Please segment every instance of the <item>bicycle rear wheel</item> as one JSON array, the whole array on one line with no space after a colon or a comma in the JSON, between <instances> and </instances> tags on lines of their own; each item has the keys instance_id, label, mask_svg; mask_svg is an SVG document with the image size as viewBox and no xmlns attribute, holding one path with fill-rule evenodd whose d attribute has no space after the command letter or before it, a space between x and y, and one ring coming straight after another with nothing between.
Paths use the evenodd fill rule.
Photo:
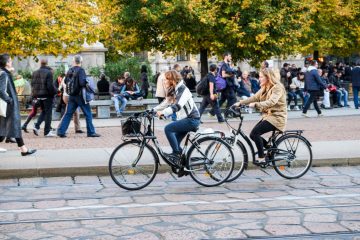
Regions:
<instances>
[{"instance_id":1,"label":"bicycle rear wheel","mask_svg":"<svg viewBox=\"0 0 360 240\"><path fill-rule=\"evenodd\" d=\"M143 188L150 184L156 176L158 167L158 157L155 151L152 147L147 144L142 144L142 142L137 140L128 141L121 144L115 149L111 155L109 162L109 169L110 175L114 182L119 186L127 190L138 190Z\"/></svg>"},{"instance_id":2,"label":"bicycle rear wheel","mask_svg":"<svg viewBox=\"0 0 360 240\"><path fill-rule=\"evenodd\" d=\"M293 179L298 178L304 175L309 169L312 163L312 151L310 146L308 142L304 137L297 135L284 135L276 141L276 145L277 149L273 153L273 166L276 172L281 176L288 179Z\"/></svg>"},{"instance_id":3,"label":"bicycle rear wheel","mask_svg":"<svg viewBox=\"0 0 360 240\"><path fill-rule=\"evenodd\" d=\"M190 148L187 155L187 166L190 171L190 175L193 180L199 184L207 187L220 185L227 180L230 176L233 170L234 166L234 156L230 146L224 141L219 138L211 137L205 137L196 141L196 144L193 144Z\"/></svg>"},{"instance_id":4,"label":"bicycle rear wheel","mask_svg":"<svg viewBox=\"0 0 360 240\"><path fill-rule=\"evenodd\" d=\"M230 177L225 181L230 182L231 182L237 179L243 172L245 168L245 163L249 162L248 161L248 158L247 151L245 147L242 142L238 140L235 144L234 139L229 137L224 138L227 144L228 143L232 149L234 156L234 168ZM211 148L212 144L216 144L216 142L215 142L208 146Z\"/></svg>"}]
</instances>

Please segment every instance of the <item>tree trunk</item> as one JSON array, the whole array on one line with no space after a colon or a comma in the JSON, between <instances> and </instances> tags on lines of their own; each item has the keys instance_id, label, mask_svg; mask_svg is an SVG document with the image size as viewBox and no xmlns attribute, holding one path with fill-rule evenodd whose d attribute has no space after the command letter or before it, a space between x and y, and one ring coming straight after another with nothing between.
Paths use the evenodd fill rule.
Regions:
<instances>
[{"instance_id":1,"label":"tree trunk","mask_svg":"<svg viewBox=\"0 0 360 240\"><path fill-rule=\"evenodd\" d=\"M203 78L208 72L208 50L206 49L200 49L200 56L201 72L201 78Z\"/></svg>"},{"instance_id":2,"label":"tree trunk","mask_svg":"<svg viewBox=\"0 0 360 240\"><path fill-rule=\"evenodd\" d=\"M319 51L318 50L314 50L313 57L314 60L318 61L319 57Z\"/></svg>"}]
</instances>

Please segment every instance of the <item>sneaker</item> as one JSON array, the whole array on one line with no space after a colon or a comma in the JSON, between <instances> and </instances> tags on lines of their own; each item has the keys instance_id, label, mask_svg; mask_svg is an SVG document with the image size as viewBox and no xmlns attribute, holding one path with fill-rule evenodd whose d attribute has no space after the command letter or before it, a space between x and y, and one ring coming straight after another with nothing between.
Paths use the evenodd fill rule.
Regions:
<instances>
[{"instance_id":1,"label":"sneaker","mask_svg":"<svg viewBox=\"0 0 360 240\"><path fill-rule=\"evenodd\" d=\"M5 153L7 150L8 149L0 148L0 153Z\"/></svg>"},{"instance_id":2,"label":"sneaker","mask_svg":"<svg viewBox=\"0 0 360 240\"><path fill-rule=\"evenodd\" d=\"M293 110L298 111L300 110L298 106L295 106Z\"/></svg>"},{"instance_id":3,"label":"sneaker","mask_svg":"<svg viewBox=\"0 0 360 240\"><path fill-rule=\"evenodd\" d=\"M214 115L212 115L209 111L207 115L209 116L207 117L211 117L211 118L216 116Z\"/></svg>"},{"instance_id":4,"label":"sneaker","mask_svg":"<svg viewBox=\"0 0 360 240\"><path fill-rule=\"evenodd\" d=\"M58 137L62 138L66 138L67 136L64 134L57 134Z\"/></svg>"},{"instance_id":5,"label":"sneaker","mask_svg":"<svg viewBox=\"0 0 360 240\"><path fill-rule=\"evenodd\" d=\"M139 97L135 100L143 100L143 97Z\"/></svg>"},{"instance_id":6,"label":"sneaker","mask_svg":"<svg viewBox=\"0 0 360 240\"><path fill-rule=\"evenodd\" d=\"M306 114L308 113L302 113L301 116L308 118L310 117Z\"/></svg>"},{"instance_id":7,"label":"sneaker","mask_svg":"<svg viewBox=\"0 0 360 240\"><path fill-rule=\"evenodd\" d=\"M180 154L175 153L167 154L169 153L164 153L164 154L167 159L168 160L174 164L175 165L180 166L181 164L180 165L181 161L181 157Z\"/></svg>"},{"instance_id":8,"label":"sneaker","mask_svg":"<svg viewBox=\"0 0 360 240\"><path fill-rule=\"evenodd\" d=\"M37 136L39 136L39 133L40 129L36 128L34 124L33 131L33 133Z\"/></svg>"},{"instance_id":9,"label":"sneaker","mask_svg":"<svg viewBox=\"0 0 360 240\"><path fill-rule=\"evenodd\" d=\"M82 130L76 130L75 133L77 134L81 134L86 133Z\"/></svg>"},{"instance_id":10,"label":"sneaker","mask_svg":"<svg viewBox=\"0 0 360 240\"><path fill-rule=\"evenodd\" d=\"M321 113L322 114L318 114L318 117L323 117L325 116Z\"/></svg>"},{"instance_id":11,"label":"sneaker","mask_svg":"<svg viewBox=\"0 0 360 240\"><path fill-rule=\"evenodd\" d=\"M49 133L44 136L46 137L56 137L56 134L54 132L50 131Z\"/></svg>"},{"instance_id":12,"label":"sneaker","mask_svg":"<svg viewBox=\"0 0 360 240\"><path fill-rule=\"evenodd\" d=\"M118 118L123 117L122 113L118 112L120 113L117 113L117 116Z\"/></svg>"},{"instance_id":13,"label":"sneaker","mask_svg":"<svg viewBox=\"0 0 360 240\"><path fill-rule=\"evenodd\" d=\"M224 123L226 121L224 119L220 119L219 121L218 119L218 123Z\"/></svg>"},{"instance_id":14,"label":"sneaker","mask_svg":"<svg viewBox=\"0 0 360 240\"><path fill-rule=\"evenodd\" d=\"M291 111L291 107L290 104L287 108L288 111Z\"/></svg>"}]
</instances>

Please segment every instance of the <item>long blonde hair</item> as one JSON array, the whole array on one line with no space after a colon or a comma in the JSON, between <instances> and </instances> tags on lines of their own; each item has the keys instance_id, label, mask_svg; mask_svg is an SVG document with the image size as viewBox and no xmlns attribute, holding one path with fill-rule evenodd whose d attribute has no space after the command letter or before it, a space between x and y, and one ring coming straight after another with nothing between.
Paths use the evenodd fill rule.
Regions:
<instances>
[{"instance_id":1,"label":"long blonde hair","mask_svg":"<svg viewBox=\"0 0 360 240\"><path fill-rule=\"evenodd\" d=\"M264 87L265 87L266 90L268 90L274 86L275 85L281 83L280 80L280 75L276 73L271 69L267 68L262 68L260 71L264 77L268 80Z\"/></svg>"},{"instance_id":2,"label":"long blonde hair","mask_svg":"<svg viewBox=\"0 0 360 240\"><path fill-rule=\"evenodd\" d=\"M173 101L175 100L175 88L178 83L182 80L182 76L175 70L170 70L165 73L166 82L165 80L166 94L168 100Z\"/></svg>"}]
</instances>

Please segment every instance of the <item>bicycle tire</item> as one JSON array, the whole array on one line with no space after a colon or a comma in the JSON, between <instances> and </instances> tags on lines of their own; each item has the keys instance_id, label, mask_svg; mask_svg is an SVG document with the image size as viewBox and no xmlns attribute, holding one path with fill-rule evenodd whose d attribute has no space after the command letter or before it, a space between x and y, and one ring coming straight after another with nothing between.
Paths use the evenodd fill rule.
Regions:
<instances>
[{"instance_id":1,"label":"bicycle tire","mask_svg":"<svg viewBox=\"0 0 360 240\"><path fill-rule=\"evenodd\" d=\"M232 148L234 156L234 168L230 177L225 181L230 182L231 182L235 180L240 177L240 176L243 172L248 162L248 153L244 145L241 141L238 140L236 144L234 144L234 139L230 138L231 137L226 137L225 140L230 146Z\"/></svg>"},{"instance_id":2,"label":"bicycle tire","mask_svg":"<svg viewBox=\"0 0 360 240\"><path fill-rule=\"evenodd\" d=\"M219 138L215 137L211 137L207 136L197 140L190 148L187 155L187 167L190 171L190 175L192 179L200 185L208 187L217 186L225 182L229 178L232 173L234 166L234 156L230 146L223 140ZM211 152L210 145L215 146L215 147ZM215 141L218 145L213 145ZM222 174L223 170L226 173ZM220 167L219 171L216 170ZM228 156L225 159L224 156Z\"/></svg>"},{"instance_id":3,"label":"bicycle tire","mask_svg":"<svg viewBox=\"0 0 360 240\"><path fill-rule=\"evenodd\" d=\"M140 154L141 147L143 143L138 140L132 140L130 141L126 141L119 145L112 153L109 160L109 172L112 179L118 186L124 189L129 190L138 190L143 188L147 186L152 182L155 177L157 173L159 160L156 152L152 147L145 143L143 151ZM137 165L135 167L130 165L138 158L139 158Z\"/></svg>"},{"instance_id":4,"label":"bicycle tire","mask_svg":"<svg viewBox=\"0 0 360 240\"><path fill-rule=\"evenodd\" d=\"M307 172L311 166L312 162L312 151L309 142L302 136L291 134L281 136L275 143L277 149L273 152L272 162L274 170L281 176L287 179L294 179L299 178Z\"/></svg>"}]
</instances>

